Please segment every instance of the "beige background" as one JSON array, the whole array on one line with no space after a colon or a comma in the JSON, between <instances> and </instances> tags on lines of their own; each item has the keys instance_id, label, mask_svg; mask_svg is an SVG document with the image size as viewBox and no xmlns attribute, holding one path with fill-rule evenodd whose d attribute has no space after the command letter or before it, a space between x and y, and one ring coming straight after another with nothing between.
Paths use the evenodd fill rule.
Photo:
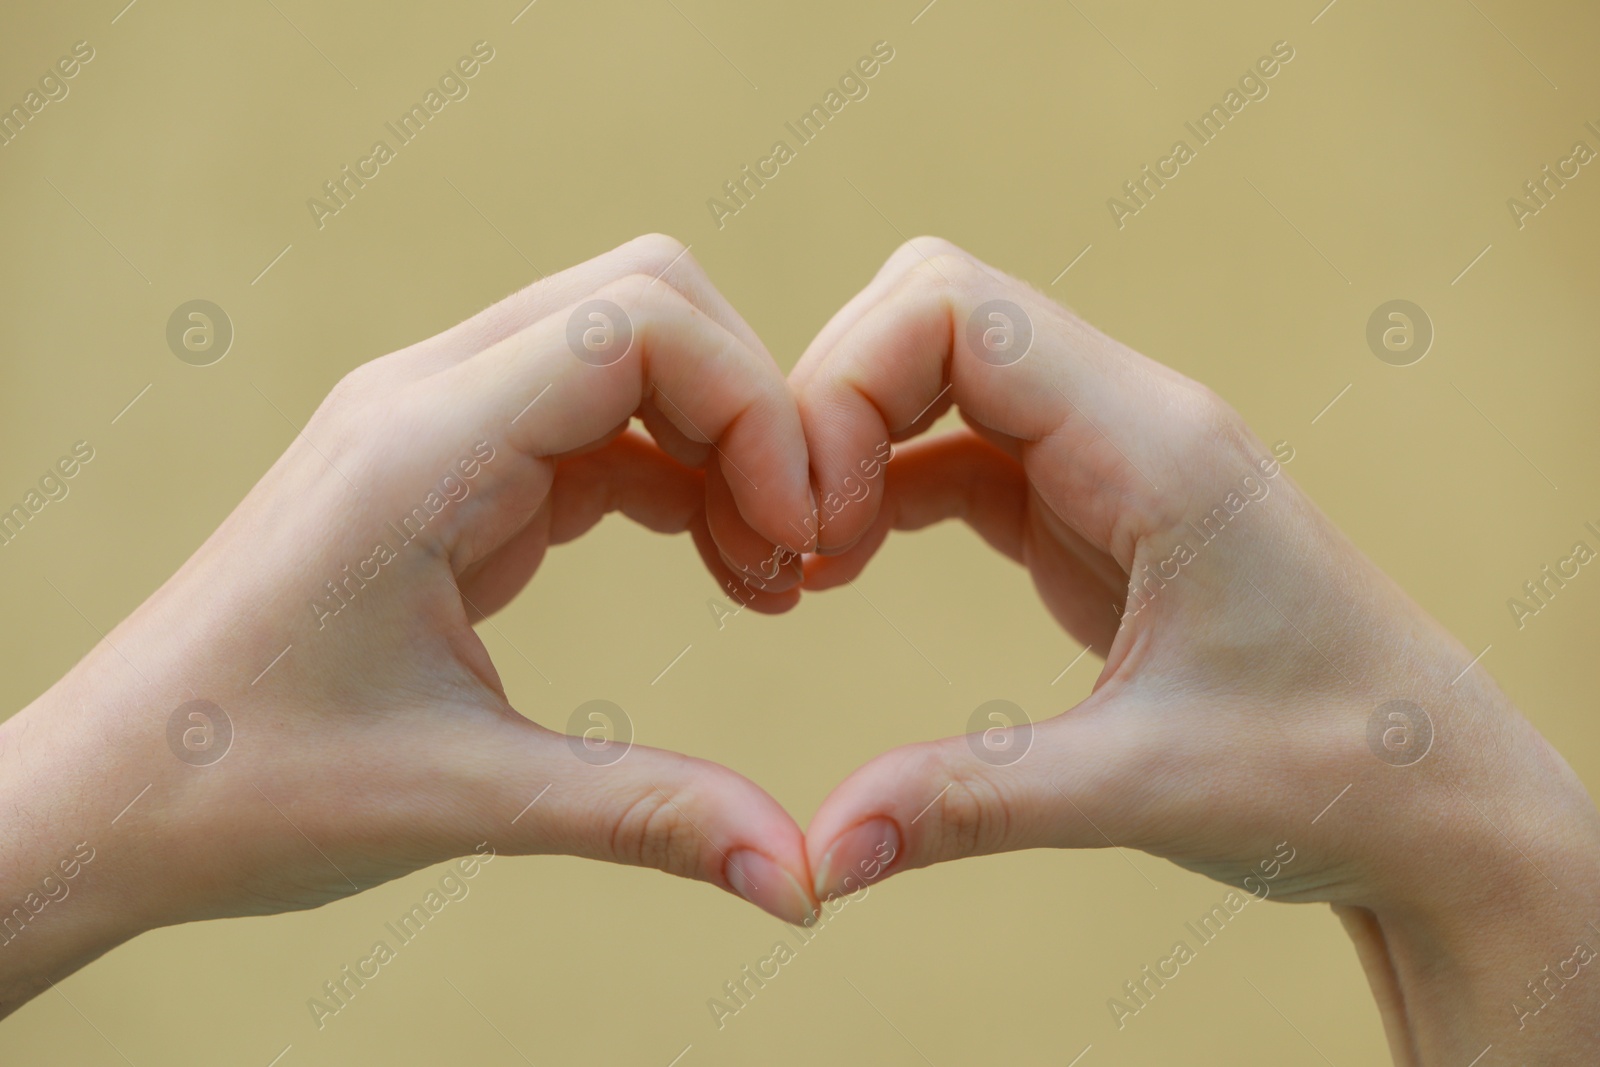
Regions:
<instances>
[{"instance_id":1,"label":"beige background","mask_svg":"<svg viewBox=\"0 0 1600 1067\"><path fill-rule=\"evenodd\" d=\"M1600 119L1594 5L1476 0L1266 2L994 5L958 0L768 6L701 0L594 3L494 0L424 9L279 1L100 0L0 12L0 104L17 103L55 59L86 38L97 56L0 156L1 502L9 506L78 438L98 457L0 556L1 708L25 706L98 639L88 623L107 630L168 576L245 494L332 384L350 367L450 325L519 286L653 229L682 239L785 364L905 236L937 232L1068 302L1102 328L1221 391L1263 436L1298 448L1292 473L1371 555L1464 640L1595 789L1600 774L1592 685L1600 580L1586 573L1519 633L1505 601L1600 518L1594 317L1600 166L1590 166L1519 232L1504 202ZM895 879L843 914L720 1033L705 1002L779 934L779 924L703 885L565 859L498 860L321 1033L305 1002L438 877L429 871L312 913L160 930L120 949L0 1024L0 1060L24 1065L420 1063L709 1065L762 1063L1065 1064L1091 1044L1080 1064L1321 1062L1382 1062L1382 1035L1352 951L1325 908L1252 907L1119 1034L1105 1002L1223 893L1219 886L1142 855L1105 852L993 857ZM1053 680L1080 650L1048 621L1022 572L954 526L894 540L860 584L905 639L850 590L819 596L780 620L743 616L719 633L705 604L715 593L686 539L658 539L615 519L552 558L485 638L519 707L555 726L582 700L607 696L631 711L641 741L720 759L760 781L804 823L836 780L886 746L959 732L979 702L1006 696L1040 716L1071 706L1093 682L1092 660ZM319 232L304 203L480 38L497 56L428 129ZM704 204L879 39L897 56L828 130L721 231ZM1256 102L1120 232L1104 203L1280 39L1297 53ZM220 364L194 369L167 351L164 325L176 305L200 296L226 308L238 337ZM1423 305L1438 335L1422 363L1394 369L1366 349L1367 315L1397 296Z\"/></svg>"}]
</instances>

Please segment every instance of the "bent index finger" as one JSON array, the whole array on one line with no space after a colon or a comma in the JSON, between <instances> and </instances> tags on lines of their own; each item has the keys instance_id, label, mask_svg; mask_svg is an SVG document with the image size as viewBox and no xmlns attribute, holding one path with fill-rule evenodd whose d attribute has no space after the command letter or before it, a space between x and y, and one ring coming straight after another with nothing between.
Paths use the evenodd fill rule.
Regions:
<instances>
[{"instance_id":1,"label":"bent index finger","mask_svg":"<svg viewBox=\"0 0 1600 1067\"><path fill-rule=\"evenodd\" d=\"M953 400L971 422L993 433L1018 440L1028 477L1052 508L1099 549L1131 557L1131 547L1119 520L1133 512L1153 515L1157 482L1142 472L1167 467L1161 430L1149 423L1172 398L1166 382L1184 380L1121 346L1024 285L961 255L942 254L909 265L900 281L864 310L795 386L823 516L818 551L835 552L849 546L873 525L882 495L878 484L865 497L849 491L866 469L861 463L888 442L920 430L930 409Z\"/></svg>"},{"instance_id":2,"label":"bent index finger","mask_svg":"<svg viewBox=\"0 0 1600 1067\"><path fill-rule=\"evenodd\" d=\"M670 236L657 233L637 237L609 251L532 283L449 329L393 354L407 365L409 375L430 375L465 360L553 313L572 306L603 285L635 273L660 278L755 351L763 351L759 338L711 281L685 244Z\"/></svg>"},{"instance_id":3,"label":"bent index finger","mask_svg":"<svg viewBox=\"0 0 1600 1067\"><path fill-rule=\"evenodd\" d=\"M631 418L648 396L660 412L686 438L711 445L740 516L768 543L805 548L797 531L810 510L805 442L791 394L775 364L661 280L635 274L601 287L586 299L542 319L461 365L458 388L469 394L467 404L487 425L504 427L513 449L542 460L573 453L604 439Z\"/></svg>"},{"instance_id":4,"label":"bent index finger","mask_svg":"<svg viewBox=\"0 0 1600 1067\"><path fill-rule=\"evenodd\" d=\"M809 344L791 371L789 377L791 387L798 390L809 380L815 368L848 330L874 305L880 301L900 283L911 266L939 255L951 254L965 255L960 249L946 240L936 237L920 237L906 241L883 264L870 282L834 314Z\"/></svg>"}]
</instances>

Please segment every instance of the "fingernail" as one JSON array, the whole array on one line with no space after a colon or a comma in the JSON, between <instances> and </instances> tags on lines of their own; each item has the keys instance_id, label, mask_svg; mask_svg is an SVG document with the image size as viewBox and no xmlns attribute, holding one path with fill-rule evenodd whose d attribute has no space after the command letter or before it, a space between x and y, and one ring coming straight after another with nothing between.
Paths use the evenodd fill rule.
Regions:
<instances>
[{"instance_id":1,"label":"fingernail","mask_svg":"<svg viewBox=\"0 0 1600 1067\"><path fill-rule=\"evenodd\" d=\"M858 825L840 835L824 855L816 873L815 886L818 899L825 900L833 896L854 892L883 878L899 857L901 842L898 830L892 821L882 818L874 818Z\"/></svg>"},{"instance_id":2,"label":"fingernail","mask_svg":"<svg viewBox=\"0 0 1600 1067\"><path fill-rule=\"evenodd\" d=\"M801 557L780 546L775 546L765 558L755 565L740 564L719 547L718 552L725 565L731 570L747 590L777 594L785 592L800 585L804 578Z\"/></svg>"},{"instance_id":3,"label":"fingernail","mask_svg":"<svg viewBox=\"0 0 1600 1067\"><path fill-rule=\"evenodd\" d=\"M846 543L828 547L822 547L820 540L815 554L821 556L836 556L844 554L854 548L865 536L868 531L864 531Z\"/></svg>"},{"instance_id":4,"label":"fingernail","mask_svg":"<svg viewBox=\"0 0 1600 1067\"><path fill-rule=\"evenodd\" d=\"M820 515L816 501L815 490L812 488L807 490L810 494L810 509L803 523L798 523L791 520L789 524L790 529L798 535L799 539L790 545L791 551L797 555L805 554L813 550L817 541Z\"/></svg>"},{"instance_id":5,"label":"fingernail","mask_svg":"<svg viewBox=\"0 0 1600 1067\"><path fill-rule=\"evenodd\" d=\"M736 851L728 857L725 872L728 883L738 894L751 903L786 922L803 926L815 915L816 909L811 897L789 872L769 858L753 850L744 849Z\"/></svg>"},{"instance_id":6,"label":"fingernail","mask_svg":"<svg viewBox=\"0 0 1600 1067\"><path fill-rule=\"evenodd\" d=\"M804 576L802 560L801 556L781 546L775 546L772 555L762 564L765 569L774 571L773 575L768 581L768 590L775 593L781 593L797 587L803 582Z\"/></svg>"}]
</instances>

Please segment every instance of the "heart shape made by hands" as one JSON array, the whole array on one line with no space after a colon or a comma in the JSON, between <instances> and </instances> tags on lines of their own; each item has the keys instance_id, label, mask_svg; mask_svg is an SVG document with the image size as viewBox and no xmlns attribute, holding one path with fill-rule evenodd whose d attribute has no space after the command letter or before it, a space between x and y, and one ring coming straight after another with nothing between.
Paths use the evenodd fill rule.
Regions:
<instances>
[{"instance_id":1,"label":"heart shape made by hands","mask_svg":"<svg viewBox=\"0 0 1600 1067\"><path fill-rule=\"evenodd\" d=\"M250 685L243 713L278 744L237 743L237 773L190 785L205 809L257 812L226 871L199 847L177 849L202 877L248 887L224 912L316 903L473 850L577 855L659 868L716 884L791 922L892 873L968 855L1023 848L1140 847L1247 889L1279 878L1294 855L1268 796L1339 788L1372 770L1366 727L1373 696L1415 694L1417 676L1387 676L1357 693L1336 663L1397 632L1438 631L1282 475L1292 444L1263 445L1211 391L1110 339L1024 284L935 238L910 241L826 324L785 379L757 337L676 241L652 236L545 279L444 333L356 369L339 384L286 454L201 552L141 610L156 639L211 621L236 659L267 661L288 643L295 652ZM475 629L522 590L551 546L576 538L613 510L661 532L689 531L719 586L746 608L775 613L858 574L889 535L957 517L1028 571L1055 620L1106 666L1087 700L1046 722L988 720L977 734L891 750L858 769L829 794L805 833L767 792L724 766L636 745L625 759L585 758L593 746L536 725L514 709ZM1354 897L1302 863L1273 893ZM215 597L232 573L268 574L243 597ZM954 405L968 426L940 437L920 436ZM1215 793L1239 776L1280 788ZM1324 591L1341 583L1367 593L1332 601ZM1311 741L1274 743L1290 721ZM1440 634L1438 662L1453 667L1454 644ZM1328 849L1327 871L1350 852Z\"/></svg>"}]
</instances>

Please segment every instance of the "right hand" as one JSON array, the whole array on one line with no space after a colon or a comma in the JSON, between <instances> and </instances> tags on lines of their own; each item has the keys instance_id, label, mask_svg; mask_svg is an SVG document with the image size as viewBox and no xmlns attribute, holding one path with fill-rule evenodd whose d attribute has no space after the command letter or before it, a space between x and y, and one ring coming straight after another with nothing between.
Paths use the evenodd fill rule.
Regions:
<instances>
[{"instance_id":1,"label":"right hand","mask_svg":"<svg viewBox=\"0 0 1600 1067\"><path fill-rule=\"evenodd\" d=\"M1343 536L1281 469L1294 455L1288 442L1267 449L1213 392L1114 341L1031 289L937 238L905 245L815 339L792 374L824 518L805 586L818 591L854 578L894 531L962 517L993 547L1025 565L1056 620L1106 662L1089 698L1033 728L1024 758L983 759L968 737L907 746L881 755L852 774L824 801L806 834L819 897L848 888L837 881L886 842L896 854L884 873L1010 849L1133 846L1263 897L1335 903L1364 944L1380 999L1404 1004L1397 1043L1466 1061L1517 1027L1507 1005L1543 965L1568 958L1600 908L1600 817L1576 776L1510 704L1466 651ZM903 445L872 479L863 463L884 440L907 441L956 404L970 429ZM1575 995L1565 1019L1600 1037L1600 978L1588 978L1588 1014ZM1422 716L1392 702L1407 700L1431 717L1431 749L1419 763ZM1541 1041L1560 1028L1541 1019Z\"/></svg>"},{"instance_id":2,"label":"right hand","mask_svg":"<svg viewBox=\"0 0 1600 1067\"><path fill-rule=\"evenodd\" d=\"M449 331L357 368L342 381L241 504L180 569L44 696L0 727L0 839L8 843L0 899L19 899L85 835L106 858L83 864L72 907L51 909L29 927L27 948L0 955L0 1015L120 941L152 927L200 919L314 907L444 860L486 849L509 854L568 854L653 867L711 883L794 923L814 912L802 836L792 817L764 790L727 767L642 745L601 750L561 733L569 708L531 707L533 722L514 707L474 625L518 596L552 545L575 539L613 510L662 532L692 531L708 565L724 585L784 544L796 554L809 548L807 457L794 400L771 356L675 241L647 237L536 283ZM798 598L799 561L773 571L757 610L780 610ZM612 322L589 317L595 301L608 301ZM627 430L637 415L656 441ZM624 344L618 307L632 323Z\"/></svg>"}]
</instances>

